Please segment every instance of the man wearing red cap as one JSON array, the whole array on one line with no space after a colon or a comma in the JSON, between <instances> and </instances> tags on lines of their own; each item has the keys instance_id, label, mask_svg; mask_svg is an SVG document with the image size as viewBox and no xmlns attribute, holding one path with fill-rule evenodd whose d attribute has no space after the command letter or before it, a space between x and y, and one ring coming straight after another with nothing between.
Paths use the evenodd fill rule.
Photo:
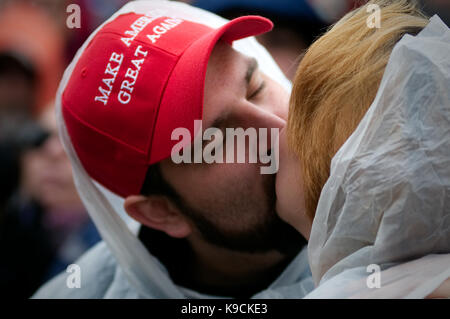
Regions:
<instances>
[{"instance_id":1,"label":"man wearing red cap","mask_svg":"<svg viewBox=\"0 0 450 319\"><path fill-rule=\"evenodd\" d=\"M257 63L265 60L247 56L232 48L233 41L268 32L273 24L265 18L252 16L238 18L215 28L197 22L203 18L217 22L218 18L183 4L163 1L143 1L128 4L98 29L85 43L66 72L59 91L57 109L63 141L73 164L78 190L105 242L92 249L79 261L81 281L78 289L67 284L68 273L63 273L41 289L35 297L115 298L160 297L169 298L222 296L227 297L250 297L267 288L286 286L304 281L305 294L312 289L304 241L294 229L280 220L275 211L274 175L260 174L261 163L174 163L171 157L174 147L179 141L173 138L174 129L186 128L192 138L182 151L191 147L195 137L202 133L193 123L201 119L203 130L212 127L224 131L228 128L282 129L287 116L288 90L259 70ZM113 196L122 198L125 210L139 225L132 233L120 217L120 207L111 200Z\"/></svg>"}]
</instances>

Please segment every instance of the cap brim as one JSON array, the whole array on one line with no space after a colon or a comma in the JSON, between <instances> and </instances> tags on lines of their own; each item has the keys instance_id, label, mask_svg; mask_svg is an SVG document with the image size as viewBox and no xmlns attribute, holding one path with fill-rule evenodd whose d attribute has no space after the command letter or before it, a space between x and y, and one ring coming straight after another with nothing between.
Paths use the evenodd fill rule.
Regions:
<instances>
[{"instance_id":1,"label":"cap brim","mask_svg":"<svg viewBox=\"0 0 450 319\"><path fill-rule=\"evenodd\" d=\"M172 141L171 136L174 129L179 128L187 128L191 133L191 143L194 138L194 120L202 119L205 79L209 58L214 47L220 39L228 43L251 36L258 35L270 31L273 27L272 21L258 16L244 16L235 19L196 40L180 57L167 83L156 120L149 159L149 165L158 162L170 156L173 148L179 141Z\"/></svg>"}]
</instances>

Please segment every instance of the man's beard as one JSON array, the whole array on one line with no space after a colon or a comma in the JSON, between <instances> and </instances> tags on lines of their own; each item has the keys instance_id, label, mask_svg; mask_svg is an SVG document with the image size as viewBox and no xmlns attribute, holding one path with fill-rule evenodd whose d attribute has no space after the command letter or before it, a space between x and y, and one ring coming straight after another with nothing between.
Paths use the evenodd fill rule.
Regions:
<instances>
[{"instance_id":1,"label":"man's beard","mask_svg":"<svg viewBox=\"0 0 450 319\"><path fill-rule=\"evenodd\" d=\"M231 250L249 253L261 253L275 250L287 256L292 256L298 253L307 243L303 236L294 228L280 219L274 211L272 218L264 223L259 225L248 231L232 232L224 230L204 217L202 214L189 215L205 240L211 244Z\"/></svg>"},{"instance_id":2,"label":"man's beard","mask_svg":"<svg viewBox=\"0 0 450 319\"><path fill-rule=\"evenodd\" d=\"M287 256L294 256L308 243L305 239L295 228L281 220L275 209L275 205L274 176L271 178L267 178L264 184L265 198L267 210L258 220L259 222L254 224L246 229L236 230L232 231L221 226L219 221L206 217L215 214L211 211L207 213L195 209L189 205L182 199L178 201L181 211L189 217L197 228L202 236L208 243L231 250L248 253L262 253L275 250ZM245 214L250 212L243 211L239 211L240 214Z\"/></svg>"}]
</instances>

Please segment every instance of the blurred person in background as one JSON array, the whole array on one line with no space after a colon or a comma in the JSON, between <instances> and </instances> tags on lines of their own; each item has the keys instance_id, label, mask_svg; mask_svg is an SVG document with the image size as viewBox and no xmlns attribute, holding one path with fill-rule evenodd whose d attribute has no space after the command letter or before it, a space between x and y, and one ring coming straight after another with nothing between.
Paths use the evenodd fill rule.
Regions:
<instances>
[{"instance_id":1,"label":"blurred person in background","mask_svg":"<svg viewBox=\"0 0 450 319\"><path fill-rule=\"evenodd\" d=\"M42 222L44 228L48 229L54 256L52 263L47 273L47 279L62 271L73 261L100 239L95 227L87 214L75 188L70 162L59 139L53 105L45 110L40 117L39 122L47 137L40 147L35 148L24 153L21 159L21 195L25 203L30 204L31 208L43 209L45 213Z\"/></svg>"},{"instance_id":2,"label":"blurred person in background","mask_svg":"<svg viewBox=\"0 0 450 319\"><path fill-rule=\"evenodd\" d=\"M44 130L33 121L23 117L0 117L0 191L0 247L2 254L0 261L0 284L2 288L0 295L6 298L26 298L38 287L45 275L49 266L52 255L49 234L42 226L43 210L33 211L22 210L19 189L21 170L20 160L22 154L40 145L46 137Z\"/></svg>"},{"instance_id":3,"label":"blurred person in background","mask_svg":"<svg viewBox=\"0 0 450 319\"><path fill-rule=\"evenodd\" d=\"M0 0L0 11L4 11L7 8L16 8L25 7L29 10L40 11L46 14L46 24L52 24L60 34L59 37L63 37L64 45L63 49L64 55L63 64L68 64L72 59L78 49L87 38L100 24L104 20L130 0ZM79 6L80 10L80 28L69 28L66 23L73 11L68 7L73 4ZM14 10L17 17L17 10ZM20 16L25 18L25 15Z\"/></svg>"},{"instance_id":4,"label":"blurred person in background","mask_svg":"<svg viewBox=\"0 0 450 319\"><path fill-rule=\"evenodd\" d=\"M58 139L52 102L64 68L65 18L67 14L64 7L56 6L57 1L0 1L0 167L1 192L0 205L0 243L3 254L0 260L0 284L2 288L2 295L9 298L27 298L45 281L64 269L88 248L99 240L98 234L85 211L74 187L70 164ZM64 24L57 20L55 16L60 16Z\"/></svg>"},{"instance_id":5,"label":"blurred person in background","mask_svg":"<svg viewBox=\"0 0 450 319\"><path fill-rule=\"evenodd\" d=\"M24 57L17 53L8 52L0 52L0 117L16 116L28 116L31 110L35 94L35 89L37 85L35 68Z\"/></svg>"},{"instance_id":6,"label":"blurred person in background","mask_svg":"<svg viewBox=\"0 0 450 319\"><path fill-rule=\"evenodd\" d=\"M0 278L3 294L10 298L27 298L45 281L62 271L85 251L100 239L95 227L89 218L79 198L74 186L70 164L57 135L53 107L48 107L41 115L37 122L23 119L7 124L3 119L0 134L1 165L2 191L2 202L0 206L0 243L3 253L0 263Z\"/></svg>"},{"instance_id":7,"label":"blurred person in background","mask_svg":"<svg viewBox=\"0 0 450 319\"><path fill-rule=\"evenodd\" d=\"M0 110L1 114L12 112L16 113L21 112L26 115L36 116L45 106L53 100L64 68L63 50L64 46L64 39L60 30L47 13L39 8L21 1L19 2L3 3L0 8Z\"/></svg>"}]
</instances>

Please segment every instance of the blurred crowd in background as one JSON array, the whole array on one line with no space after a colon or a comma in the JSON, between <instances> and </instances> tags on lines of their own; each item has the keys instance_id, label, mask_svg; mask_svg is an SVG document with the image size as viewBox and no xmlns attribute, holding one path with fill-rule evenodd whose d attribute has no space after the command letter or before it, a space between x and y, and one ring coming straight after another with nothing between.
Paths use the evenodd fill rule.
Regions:
<instances>
[{"instance_id":1,"label":"blurred crowd in background","mask_svg":"<svg viewBox=\"0 0 450 319\"><path fill-rule=\"evenodd\" d=\"M74 262L84 252L100 240L99 234L79 199L74 183L70 164L58 136L54 111L54 97L64 70L78 49L93 30L128 1L119 0L0 0L0 250L0 284L2 296L9 298L29 298L39 286ZM266 16L275 23L274 31L257 38L269 50L288 78L292 79L303 52L327 27L362 1L348 0L191 0L186 2L230 19L241 15L254 14ZM422 0L424 10L431 15L437 12L448 25L450 21L450 0ZM81 10L80 28L70 28L66 25L69 14L66 8L71 4L78 4Z\"/></svg>"}]
</instances>

